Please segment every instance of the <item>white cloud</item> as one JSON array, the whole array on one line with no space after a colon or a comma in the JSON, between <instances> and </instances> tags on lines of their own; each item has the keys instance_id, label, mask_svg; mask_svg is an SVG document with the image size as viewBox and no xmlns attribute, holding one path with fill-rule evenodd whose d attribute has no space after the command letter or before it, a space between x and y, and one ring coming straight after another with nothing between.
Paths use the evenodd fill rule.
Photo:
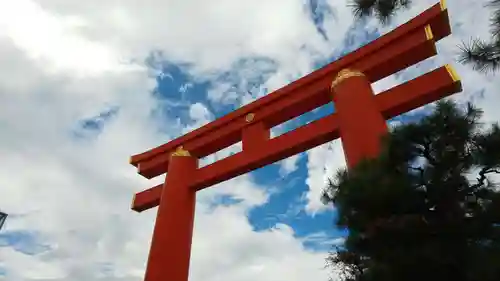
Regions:
<instances>
[{"instance_id":1,"label":"white cloud","mask_svg":"<svg viewBox=\"0 0 500 281\"><path fill-rule=\"evenodd\" d=\"M283 160L280 163L280 170L279 172L282 177L286 176L292 173L298 169L298 161L299 161L302 154L298 154Z\"/></svg>"},{"instance_id":2,"label":"white cloud","mask_svg":"<svg viewBox=\"0 0 500 281\"><path fill-rule=\"evenodd\" d=\"M183 129L183 133L188 133L188 132L200 127L210 122L213 117L211 113L205 105L199 102L196 103L192 104L191 104L189 108L189 116L193 123Z\"/></svg>"},{"instance_id":3,"label":"white cloud","mask_svg":"<svg viewBox=\"0 0 500 281\"><path fill-rule=\"evenodd\" d=\"M232 1L222 0L209 4L196 1L143 1L131 0L116 2L98 2L90 1L69 3L61 0L43 1L44 7L59 14L70 15L72 19L78 18L82 24L75 30L80 34L104 42L135 55L148 52L153 48L158 48L164 51L167 56L185 61L196 62L196 67L227 69L235 60L248 55L265 55L277 58L289 58L293 51L300 48L306 38L319 44L321 39L308 19L301 1L254 1L247 3L236 3ZM97 3L99 3L99 9L95 9ZM325 43L322 48L328 48Z\"/></svg>"},{"instance_id":4,"label":"white cloud","mask_svg":"<svg viewBox=\"0 0 500 281\"><path fill-rule=\"evenodd\" d=\"M74 33L74 28L80 28L83 23L78 18L57 16L52 12L47 11L37 4L28 0L19 1L0 4L0 29L19 48L25 51L31 58L36 59L50 72L63 72L70 71L74 74L81 75L97 74L106 71L124 71L137 69L139 66L120 64L120 55L116 50L104 44L83 38Z\"/></svg>"},{"instance_id":5,"label":"white cloud","mask_svg":"<svg viewBox=\"0 0 500 281\"><path fill-rule=\"evenodd\" d=\"M306 236L304 240L308 242L312 242L319 246L326 247L331 249L333 245L334 246L338 246L342 245L345 241L344 237L333 238L325 232L317 232L319 233L314 233L310 235Z\"/></svg>"},{"instance_id":6,"label":"white cloud","mask_svg":"<svg viewBox=\"0 0 500 281\"><path fill-rule=\"evenodd\" d=\"M305 195L307 200L306 211L311 214L331 209L331 205L324 205L320 200L322 193L328 182L328 179L334 176L339 169L345 168L346 164L344 155L340 140L338 139L332 142L322 145L310 150L307 152L308 158L307 169L308 167L308 175L306 180L309 190Z\"/></svg>"}]
</instances>

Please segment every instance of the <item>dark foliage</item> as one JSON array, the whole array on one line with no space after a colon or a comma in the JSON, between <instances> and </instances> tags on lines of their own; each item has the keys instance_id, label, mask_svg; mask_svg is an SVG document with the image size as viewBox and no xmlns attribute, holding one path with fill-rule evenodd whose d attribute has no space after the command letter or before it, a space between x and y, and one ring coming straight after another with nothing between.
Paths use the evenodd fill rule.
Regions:
<instances>
[{"instance_id":1,"label":"dark foliage","mask_svg":"<svg viewBox=\"0 0 500 281\"><path fill-rule=\"evenodd\" d=\"M418 122L398 127L385 138L383 153L376 159L366 160L350 171L341 170L325 190L324 198L336 206L339 216L337 225L350 231L344 245L333 252L328 259L331 265L342 270L344 280L355 281L419 281L424 280L487 281L500 280L500 190L491 180L492 175L500 174L500 128L497 124L485 129L480 122L481 111L470 105L463 110L450 101L438 103L435 112Z\"/></svg>"},{"instance_id":2,"label":"dark foliage","mask_svg":"<svg viewBox=\"0 0 500 281\"><path fill-rule=\"evenodd\" d=\"M350 5L353 10L354 15L358 18L361 18L375 15L381 22L385 24L390 22L391 17L399 10L403 8L409 8L411 1L409 0L353 0Z\"/></svg>"}]
</instances>

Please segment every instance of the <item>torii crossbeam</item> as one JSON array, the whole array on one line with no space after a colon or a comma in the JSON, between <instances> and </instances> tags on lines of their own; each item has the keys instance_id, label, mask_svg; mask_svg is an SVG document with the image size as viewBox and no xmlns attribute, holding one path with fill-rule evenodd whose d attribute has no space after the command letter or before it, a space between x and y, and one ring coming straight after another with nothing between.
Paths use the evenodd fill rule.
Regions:
<instances>
[{"instance_id":1,"label":"torii crossbeam","mask_svg":"<svg viewBox=\"0 0 500 281\"><path fill-rule=\"evenodd\" d=\"M260 99L181 137L143 153L131 157L130 162L138 168L138 172L148 179L168 172L165 183L135 194L131 209L140 212L159 205L145 277L145 281L187 281L193 228L196 192L203 189L312 148L340 137L348 166L352 167L363 158L376 156L380 150L380 137L387 133L386 120L424 105L461 91L461 82L451 67L447 65L375 95L370 84L437 54L435 42L449 35L451 31L447 10L443 0L416 17L387 34L330 64ZM269 137L271 128L332 101L335 103L335 113L274 138ZM198 169L198 160L240 141L243 145L243 151Z\"/></svg>"}]
</instances>

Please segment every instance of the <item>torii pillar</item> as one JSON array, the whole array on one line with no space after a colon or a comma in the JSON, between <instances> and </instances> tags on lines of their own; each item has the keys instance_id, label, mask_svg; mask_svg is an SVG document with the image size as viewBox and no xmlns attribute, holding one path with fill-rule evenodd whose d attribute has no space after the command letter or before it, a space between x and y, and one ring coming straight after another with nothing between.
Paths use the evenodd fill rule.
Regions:
<instances>
[{"instance_id":1,"label":"torii pillar","mask_svg":"<svg viewBox=\"0 0 500 281\"><path fill-rule=\"evenodd\" d=\"M145 277L145 281L174 280L188 280L190 257L193 232L196 197L196 191L189 188L190 182L194 173L198 167L198 159L192 156L182 148L172 154L168 170L168 176L165 181L160 199L166 204L160 204L157 213L153 234Z\"/></svg>"},{"instance_id":2,"label":"torii pillar","mask_svg":"<svg viewBox=\"0 0 500 281\"><path fill-rule=\"evenodd\" d=\"M337 77L332 83L331 88L333 101L338 115L340 136L346 160L348 167L353 167L364 158L369 157L374 157L378 155L381 147L381 139L388 131L386 121L384 117L378 108L373 90L370 82L362 72L346 69L339 73ZM359 116L363 116L363 121L358 120Z\"/></svg>"},{"instance_id":3,"label":"torii pillar","mask_svg":"<svg viewBox=\"0 0 500 281\"><path fill-rule=\"evenodd\" d=\"M375 157L379 153L382 135L387 134L386 120L411 110L461 91L461 82L450 65L443 66L407 82L375 95L370 84L437 54L434 43L451 33L447 11L443 1L389 33L336 61L256 101L179 138L140 154L131 157L130 163L137 167L140 174L148 178L152 178L168 172L165 183L137 193L132 201L132 209L139 212L159 206L146 271L145 281L187 281L188 277L195 207L195 193L203 189L341 137L348 167L352 167L365 157ZM332 101L335 103L335 113L274 138L269 138L271 128ZM239 141L243 142L243 151L198 169L197 159L210 155Z\"/></svg>"}]
</instances>

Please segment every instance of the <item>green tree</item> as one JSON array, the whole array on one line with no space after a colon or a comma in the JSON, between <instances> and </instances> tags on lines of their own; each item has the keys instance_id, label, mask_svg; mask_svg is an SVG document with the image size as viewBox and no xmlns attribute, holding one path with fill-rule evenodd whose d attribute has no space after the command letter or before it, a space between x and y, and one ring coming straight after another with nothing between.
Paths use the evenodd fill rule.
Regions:
<instances>
[{"instance_id":1,"label":"green tree","mask_svg":"<svg viewBox=\"0 0 500 281\"><path fill-rule=\"evenodd\" d=\"M493 12L491 19L491 38L485 40L478 38L473 39L469 42L465 42L459 47L461 52L458 60L462 63L472 65L473 69L484 72L500 70L500 0L491 0L487 6L491 7ZM411 7L411 0L353 0L350 5L356 18L362 18L374 16L380 20L383 24L387 24L390 20L399 10Z\"/></svg>"},{"instance_id":2,"label":"green tree","mask_svg":"<svg viewBox=\"0 0 500 281\"><path fill-rule=\"evenodd\" d=\"M334 204L338 212L337 227L348 229L349 233L343 246L337 248L327 259L331 265L341 270L343 280L356 281L403 281L442 280L465 281L500 281L500 191L491 179L491 175L500 174L500 127L496 124L486 128L480 123L481 111L469 104L465 109L450 101L440 101L433 113L417 122L397 127L386 138L379 158L366 160L350 170L341 170L325 189L323 199Z\"/></svg>"}]
</instances>

